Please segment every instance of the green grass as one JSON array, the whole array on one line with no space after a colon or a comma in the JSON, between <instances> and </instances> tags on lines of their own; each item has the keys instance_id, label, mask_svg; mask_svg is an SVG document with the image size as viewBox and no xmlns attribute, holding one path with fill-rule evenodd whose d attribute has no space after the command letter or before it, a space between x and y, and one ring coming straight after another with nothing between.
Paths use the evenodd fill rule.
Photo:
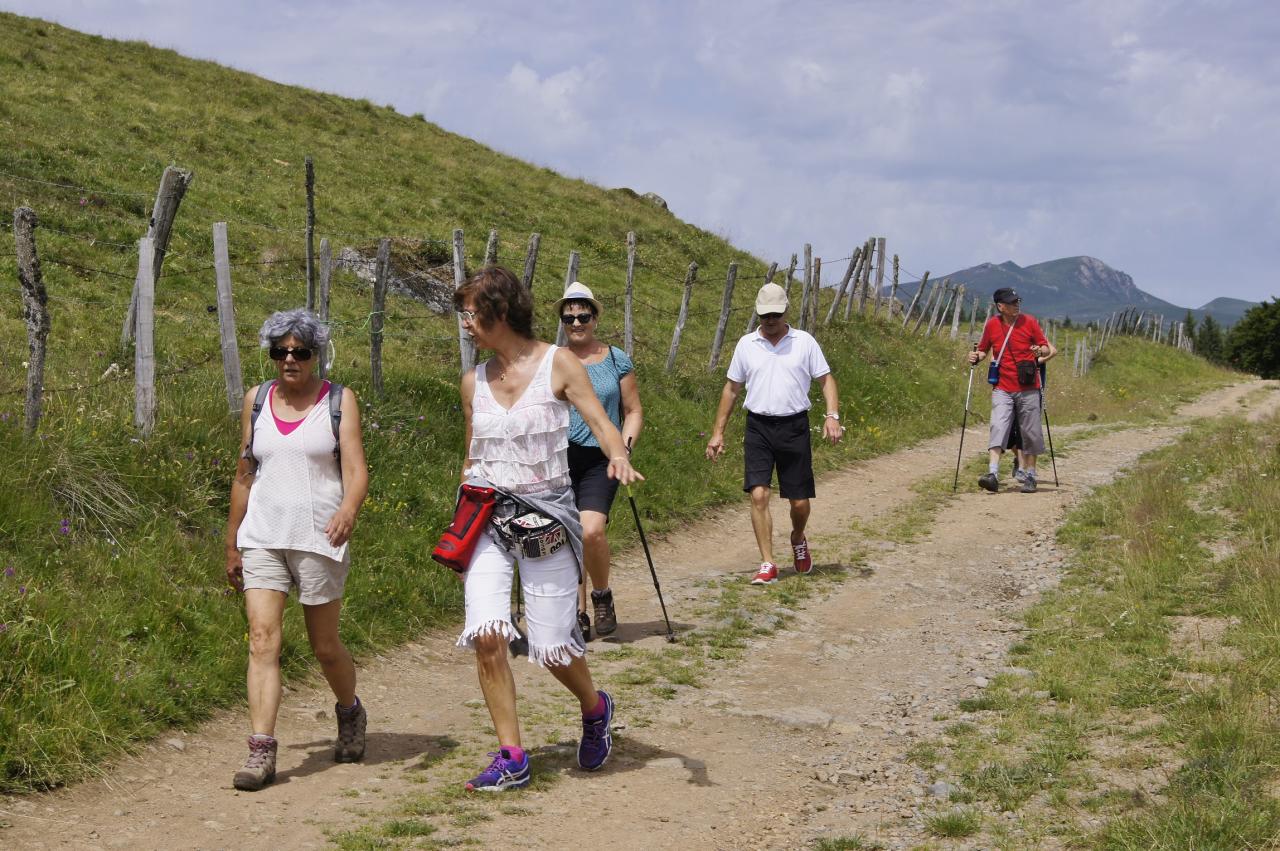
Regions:
<instances>
[{"instance_id":1,"label":"green grass","mask_svg":"<svg viewBox=\"0 0 1280 851\"><path fill-rule=\"evenodd\" d=\"M960 808L926 817L926 826L930 833L936 836L950 838L959 838L973 835L980 829L982 822L981 813L972 808Z\"/></svg>"},{"instance_id":2,"label":"green grass","mask_svg":"<svg viewBox=\"0 0 1280 851\"><path fill-rule=\"evenodd\" d=\"M636 358L647 420L635 462L649 480L635 492L653 534L676 528L718 503L740 501L741 415L731 424L727 457L712 466L701 455L724 373L705 369L726 266L741 264L729 339L740 333L765 264L720 239L621 191L607 190L507 157L423 121L372 104L281 85L137 43L112 42L29 19L0 14L0 171L48 183L0 175L0 192L41 216L37 237L52 313L45 413L37 438L25 438L18 425L27 351L18 301L0 312L0 569L13 568L0 594L0 792L23 791L70 782L173 725L193 725L216 708L242 701L246 640L241 602L223 589L221 540L237 434L226 411L212 302L211 224L229 221L240 347L247 384L267 375L254 332L267 312L302 303L302 159L309 153L317 160L318 235L370 253L380 235L397 235L395 259L401 267L448 257L439 243L457 226L467 231L467 262L476 266L489 228L500 231L500 259L519 267L530 230L543 234L535 291L544 330L570 248L583 252L581 276L605 302L604 334L619 337L626 231L639 234ZM373 485L357 529L342 628L346 644L360 656L456 620L462 606L458 583L423 557L447 520L462 453L454 320L393 294L386 312L385 399L371 394L367 354L368 287L346 271L334 279L335 376L360 394ZM956 427L967 374L959 364L963 344L905 337L892 323L859 319L819 332L840 386L847 440L839 447L816 446L815 465L826 471ZM1085 379L1062 378L1050 392L1055 420L1160 415L1172 399L1228 377L1188 355L1134 341L1116 341ZM117 343L141 236L161 169L172 161L194 170L196 179L181 208L157 294L158 425L148 440L135 440L129 375L133 355ZM733 601L699 642L708 659L732 657L759 624L737 616ZM691 259L702 269L676 371L662 371L682 287L676 280ZM650 688L698 685L702 674L702 650L652 663ZM290 682L312 670L298 608L289 607L282 661ZM785 584L768 597L784 607L803 593ZM618 546L633 539L629 517L614 526ZM0 255L0 276L14 281L14 258ZM125 368L124 381L102 376L112 362Z\"/></svg>"},{"instance_id":3,"label":"green grass","mask_svg":"<svg viewBox=\"0 0 1280 851\"><path fill-rule=\"evenodd\" d=\"M976 712L973 724L953 725L943 743L965 793L1031 820L1048 819L1056 832L1086 846L1106 849L1266 847L1280 832L1280 805L1273 793L1280 758L1273 698L1280 681L1275 662L1280 621L1276 542L1280 535L1280 418L1252 426L1236 420L1199 425L1174 446L1150 454L1126 477L1099 491L1073 512L1059 536L1077 555L1060 589L1047 595L1026 614L1029 633L1018 649L1018 664L1034 671L1034 678L997 677L981 697L961 703L961 711ZM1231 619L1222 641L1236 652L1206 661L1170 640L1173 615ZM1149 794L1133 790L1127 782L1145 770L1159 787ZM1105 818L1102 829L1090 832L1077 824L1082 810ZM1235 550L1216 561L1206 545L1220 539L1232 542Z\"/></svg>"}]
</instances>

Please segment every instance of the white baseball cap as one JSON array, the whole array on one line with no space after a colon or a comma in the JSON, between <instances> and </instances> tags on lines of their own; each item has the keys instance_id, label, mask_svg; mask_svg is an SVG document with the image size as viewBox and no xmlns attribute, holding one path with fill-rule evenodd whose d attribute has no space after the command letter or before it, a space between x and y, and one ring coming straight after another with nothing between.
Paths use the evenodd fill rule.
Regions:
<instances>
[{"instance_id":1,"label":"white baseball cap","mask_svg":"<svg viewBox=\"0 0 1280 851\"><path fill-rule=\"evenodd\" d=\"M755 303L755 310L757 314L762 315L772 313L784 313L788 307L788 299L785 291L779 284L767 283L759 289Z\"/></svg>"},{"instance_id":2,"label":"white baseball cap","mask_svg":"<svg viewBox=\"0 0 1280 851\"><path fill-rule=\"evenodd\" d=\"M592 291L587 286L575 280L567 286L562 297L555 304L553 310L558 318L565 303L571 301L583 301L591 303L598 318L603 312L601 303L594 298Z\"/></svg>"}]
</instances>

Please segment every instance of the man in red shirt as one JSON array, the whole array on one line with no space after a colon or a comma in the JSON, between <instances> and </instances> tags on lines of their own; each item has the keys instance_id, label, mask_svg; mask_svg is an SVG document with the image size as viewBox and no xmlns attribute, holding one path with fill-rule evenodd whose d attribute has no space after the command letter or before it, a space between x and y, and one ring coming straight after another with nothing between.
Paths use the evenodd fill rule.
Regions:
<instances>
[{"instance_id":1,"label":"man in red shirt","mask_svg":"<svg viewBox=\"0 0 1280 851\"><path fill-rule=\"evenodd\" d=\"M978 479L979 486L993 493L999 490L999 463L1015 418L1022 436L1023 467L1026 477L1021 488L1022 493L1036 493L1036 457L1044 451L1044 439L1041 424L1041 394L1038 364L1052 358L1057 353L1034 317L1021 312L1021 299L1012 288L999 288L992 294L997 314L987 321L977 350L968 354L970 364L976 364L990 351L995 359L988 380L993 384L989 452L989 472Z\"/></svg>"}]
</instances>

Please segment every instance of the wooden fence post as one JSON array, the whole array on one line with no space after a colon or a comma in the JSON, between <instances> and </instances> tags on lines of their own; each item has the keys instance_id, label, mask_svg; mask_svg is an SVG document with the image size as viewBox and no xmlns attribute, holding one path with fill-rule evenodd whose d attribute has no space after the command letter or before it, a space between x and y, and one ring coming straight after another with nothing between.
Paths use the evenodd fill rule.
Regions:
<instances>
[{"instance_id":1,"label":"wooden fence post","mask_svg":"<svg viewBox=\"0 0 1280 851\"><path fill-rule=\"evenodd\" d=\"M578 281L578 277L580 261L580 254L576 251L570 251L562 293L573 283ZM567 341L567 334L564 327L556 316L555 320L557 328L556 341L557 346L565 346Z\"/></svg>"},{"instance_id":2,"label":"wooden fence post","mask_svg":"<svg viewBox=\"0 0 1280 851\"><path fill-rule=\"evenodd\" d=\"M964 298L966 289L964 285L960 285L957 289L952 316L952 322L950 332L950 339L954 340L958 338L959 323L964 303Z\"/></svg>"},{"instance_id":3,"label":"wooden fence post","mask_svg":"<svg viewBox=\"0 0 1280 851\"><path fill-rule=\"evenodd\" d=\"M236 415L243 409L244 391L237 341L226 222L215 222L212 227L218 316L220 333L220 343L224 372L224 380L230 414ZM319 352L320 362L323 366L323 352ZM322 243L322 251L327 247L327 243Z\"/></svg>"},{"instance_id":4,"label":"wooden fence post","mask_svg":"<svg viewBox=\"0 0 1280 851\"><path fill-rule=\"evenodd\" d=\"M797 324L801 330L807 330L807 319L810 305L813 264L812 245L807 243L804 246L804 259L801 304Z\"/></svg>"},{"instance_id":5,"label":"wooden fence post","mask_svg":"<svg viewBox=\"0 0 1280 851\"><path fill-rule=\"evenodd\" d=\"M27 331L29 355L27 367L26 390L24 409L24 428L29 436L35 432L42 411L44 371L48 337L51 326L47 305L47 293L42 277L34 234L39 219L31 208L23 206L15 209L13 226L15 241L17 265L23 305L23 315Z\"/></svg>"},{"instance_id":6,"label":"wooden fence post","mask_svg":"<svg viewBox=\"0 0 1280 851\"><path fill-rule=\"evenodd\" d=\"M371 374L371 381L374 393L380 399L385 397L382 367L382 350L385 304L390 267L390 238L383 238L380 242L376 261L372 308L370 316Z\"/></svg>"},{"instance_id":7,"label":"wooden fence post","mask_svg":"<svg viewBox=\"0 0 1280 851\"><path fill-rule=\"evenodd\" d=\"M327 326L330 319L330 302L333 266L331 245L328 238L322 238L320 243L319 264L319 281L317 311L320 321ZM320 359L318 369L321 379L326 377L330 364L325 361L328 355L327 346L325 351L320 353Z\"/></svg>"},{"instance_id":8,"label":"wooden fence post","mask_svg":"<svg viewBox=\"0 0 1280 851\"><path fill-rule=\"evenodd\" d=\"M733 294L738 270L737 262L730 262L728 269L723 293L721 310L717 326L707 371L714 371L718 363L730 314Z\"/></svg>"},{"instance_id":9,"label":"wooden fence post","mask_svg":"<svg viewBox=\"0 0 1280 851\"><path fill-rule=\"evenodd\" d=\"M867 242L858 247L858 265L854 266L854 277L849 285L849 298L845 298L845 322L849 321L849 317L854 315L854 302L858 300L858 289L863 281L863 266L867 265L870 259L867 255Z\"/></svg>"},{"instance_id":10,"label":"wooden fence post","mask_svg":"<svg viewBox=\"0 0 1280 851\"><path fill-rule=\"evenodd\" d=\"M790 298L790 294L794 278L794 273L796 269L798 257L794 252L791 256L784 286L785 293L789 302Z\"/></svg>"},{"instance_id":11,"label":"wooden fence post","mask_svg":"<svg viewBox=\"0 0 1280 851\"><path fill-rule=\"evenodd\" d=\"M896 253L893 257L893 279L887 312L887 318L892 320L894 305L898 304L897 297L899 285L899 258Z\"/></svg>"},{"instance_id":12,"label":"wooden fence post","mask_svg":"<svg viewBox=\"0 0 1280 851\"><path fill-rule=\"evenodd\" d=\"M151 239L155 255L149 264L153 271L152 291L154 295L155 280L160 274L170 238L172 225L182 199L193 178L192 172L168 165L163 173L152 210L146 238ZM121 334L121 346L127 345L134 337L137 318L138 286L135 281Z\"/></svg>"},{"instance_id":13,"label":"wooden fence post","mask_svg":"<svg viewBox=\"0 0 1280 851\"><path fill-rule=\"evenodd\" d=\"M305 272L307 284L305 305L307 310L314 312L316 299L316 277L314 243L315 221L314 187L315 181L313 158L307 155L304 160L305 172L306 207L305 242Z\"/></svg>"},{"instance_id":14,"label":"wooden fence post","mask_svg":"<svg viewBox=\"0 0 1280 851\"><path fill-rule=\"evenodd\" d=\"M746 334L750 334L760 322L760 315L755 313L755 296L751 298L751 314L750 319L746 320ZM774 275L778 274L778 265L776 260L769 265L769 270L764 275L764 284L760 284L760 288L765 284L772 284Z\"/></svg>"},{"instance_id":15,"label":"wooden fence post","mask_svg":"<svg viewBox=\"0 0 1280 851\"><path fill-rule=\"evenodd\" d=\"M522 278L522 282L526 289L532 294L532 290L540 241L540 234L535 232L531 234L528 244Z\"/></svg>"},{"instance_id":16,"label":"wooden fence post","mask_svg":"<svg viewBox=\"0 0 1280 851\"><path fill-rule=\"evenodd\" d=\"M692 291L698 267L696 262L691 262L688 267L684 285L684 290L680 309L672 340L665 371L669 373L673 370L676 360L681 336L687 320Z\"/></svg>"},{"instance_id":17,"label":"wooden fence post","mask_svg":"<svg viewBox=\"0 0 1280 851\"><path fill-rule=\"evenodd\" d=\"M813 273L812 294L810 302L810 314L806 322L806 329L812 333L816 331L817 325L817 321L820 310L820 296L821 258L817 256L814 260Z\"/></svg>"},{"instance_id":18,"label":"wooden fence post","mask_svg":"<svg viewBox=\"0 0 1280 851\"><path fill-rule=\"evenodd\" d=\"M926 270L907 308L904 312L902 327L905 330L917 303L924 292L928 283L930 272Z\"/></svg>"},{"instance_id":19,"label":"wooden fence post","mask_svg":"<svg viewBox=\"0 0 1280 851\"><path fill-rule=\"evenodd\" d=\"M992 313L994 301L988 301L986 307L985 315L983 322L983 327L985 328L987 322L990 318Z\"/></svg>"},{"instance_id":20,"label":"wooden fence post","mask_svg":"<svg viewBox=\"0 0 1280 851\"><path fill-rule=\"evenodd\" d=\"M498 261L498 254L499 246L498 231L491 228L486 245L484 265L495 265Z\"/></svg>"},{"instance_id":21,"label":"wooden fence post","mask_svg":"<svg viewBox=\"0 0 1280 851\"><path fill-rule=\"evenodd\" d=\"M135 425L144 437L149 436L154 427L156 406L155 385L154 320L154 293L155 281L154 266L155 248L153 240L148 236L139 241L139 261L135 284L137 294L135 360Z\"/></svg>"},{"instance_id":22,"label":"wooden fence post","mask_svg":"<svg viewBox=\"0 0 1280 851\"><path fill-rule=\"evenodd\" d=\"M629 231L626 238L627 252L627 262L624 299L624 349L629 358L634 356L633 292L636 251L636 236L634 231Z\"/></svg>"},{"instance_id":23,"label":"wooden fence post","mask_svg":"<svg viewBox=\"0 0 1280 851\"><path fill-rule=\"evenodd\" d=\"M455 291L463 286L466 282L466 273L464 247L464 231L459 228L454 230L452 234L454 283ZM475 366L476 352L474 342L463 328L461 317L457 317L461 370L464 374Z\"/></svg>"},{"instance_id":24,"label":"wooden fence post","mask_svg":"<svg viewBox=\"0 0 1280 851\"><path fill-rule=\"evenodd\" d=\"M931 336L939 330L946 317L948 309L954 299L955 289L950 283L948 278L944 282L942 295L937 304L926 331L927 335Z\"/></svg>"},{"instance_id":25,"label":"wooden fence post","mask_svg":"<svg viewBox=\"0 0 1280 851\"><path fill-rule=\"evenodd\" d=\"M968 333L967 335L970 342L974 342L974 332L978 310L980 309L980 301L978 296L974 296L969 319ZM1052 322L1049 327L1052 328Z\"/></svg>"},{"instance_id":26,"label":"wooden fence post","mask_svg":"<svg viewBox=\"0 0 1280 851\"><path fill-rule=\"evenodd\" d=\"M834 317L845 294L861 253L861 247L856 247L852 254L845 273L835 291L832 304L829 309L823 322L824 326L829 325Z\"/></svg>"},{"instance_id":27,"label":"wooden fence post","mask_svg":"<svg viewBox=\"0 0 1280 851\"><path fill-rule=\"evenodd\" d=\"M884 280L885 260L886 238L879 236L876 240L876 254L877 258L876 271L875 296L873 306L873 317L877 316L881 301Z\"/></svg>"},{"instance_id":28,"label":"wooden fence post","mask_svg":"<svg viewBox=\"0 0 1280 851\"><path fill-rule=\"evenodd\" d=\"M873 258L875 249L875 240L869 238L864 245L864 257L861 270L858 309L859 315L865 315L866 306L869 293L870 284L871 262Z\"/></svg>"},{"instance_id":29,"label":"wooden fence post","mask_svg":"<svg viewBox=\"0 0 1280 851\"><path fill-rule=\"evenodd\" d=\"M945 291L946 285L945 281L935 281L926 297L925 301L921 306L921 311L916 323L913 327L913 333L920 332L923 326L923 333L927 334L931 321L931 311L936 310L937 302Z\"/></svg>"}]
</instances>

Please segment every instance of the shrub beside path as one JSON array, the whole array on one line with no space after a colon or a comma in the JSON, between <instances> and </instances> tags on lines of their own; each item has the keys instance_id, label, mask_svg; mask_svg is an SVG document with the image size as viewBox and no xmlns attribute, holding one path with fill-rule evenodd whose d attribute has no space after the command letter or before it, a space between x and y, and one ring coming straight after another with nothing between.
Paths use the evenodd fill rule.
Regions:
<instances>
[{"instance_id":1,"label":"shrub beside path","mask_svg":"<svg viewBox=\"0 0 1280 851\"><path fill-rule=\"evenodd\" d=\"M332 763L333 707L328 691L313 684L289 688L282 705L277 783L260 793L237 793L229 783L244 754L245 712L222 713L193 733L172 732L92 781L52 793L0 800L0 845L17 848L254 848L387 847L471 839L480 846L593 847L798 848L824 837L862 835L887 847L906 847L926 839L924 819L936 810L927 788L932 778L904 758L916 741L938 735L961 698L975 696L991 677L1006 670L1005 652L1021 630L1018 614L1041 589L1055 584L1063 565L1052 536L1068 506L1131 465L1142 453L1172 441L1192 418L1244 413L1255 416L1280 408L1275 382L1252 381L1211 392L1160 425L1082 432L1058 462L1062 488L1044 485L1037 495L979 493L966 472L959 495L941 502L926 532L901 542L871 534L920 498L913 487L953 468L957 435L952 434L827 475L820 484L810 534L820 575L800 580L788 569L762 612L757 589L745 589L756 559L746 507L726 510L652 545L669 610L681 633L700 626L701 649L668 644L641 551L620 553L614 584L621 623L617 635L590 644L596 678L619 697L617 751L605 771L591 776L569 768L576 731L571 703L546 674L519 660L515 666L527 741L543 771L531 790L476 801L455 794L493 744L469 655L453 648L452 634L435 634L360 664L360 692L370 710L369 752L361 765ZM725 637L745 630L759 633L740 651ZM965 440L979 457L985 429L975 427ZM787 513L780 503L774 514L781 541ZM1055 432L1060 445L1078 429Z\"/></svg>"}]
</instances>

